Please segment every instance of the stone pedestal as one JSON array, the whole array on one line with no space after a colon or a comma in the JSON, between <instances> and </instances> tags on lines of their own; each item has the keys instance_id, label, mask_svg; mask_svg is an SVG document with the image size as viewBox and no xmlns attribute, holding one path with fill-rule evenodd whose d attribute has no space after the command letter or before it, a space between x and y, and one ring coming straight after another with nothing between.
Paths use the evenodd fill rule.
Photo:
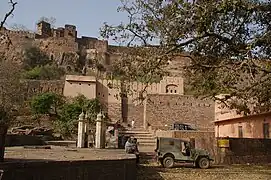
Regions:
<instances>
[{"instance_id":1,"label":"stone pedestal","mask_svg":"<svg viewBox=\"0 0 271 180\"><path fill-rule=\"evenodd\" d=\"M79 148L84 148L85 142L85 124L84 117L84 113L82 112L79 116L78 127L78 131L77 146Z\"/></svg>"},{"instance_id":2,"label":"stone pedestal","mask_svg":"<svg viewBox=\"0 0 271 180\"><path fill-rule=\"evenodd\" d=\"M88 143L89 135L89 124L87 120L86 120L84 124L84 133L85 131L84 140L84 147L87 148L89 147L89 141Z\"/></svg>"},{"instance_id":3,"label":"stone pedestal","mask_svg":"<svg viewBox=\"0 0 271 180\"><path fill-rule=\"evenodd\" d=\"M119 144L118 146L119 142L118 144L119 138L119 131L117 127L114 132L114 136L116 139L116 148L119 148Z\"/></svg>"},{"instance_id":4,"label":"stone pedestal","mask_svg":"<svg viewBox=\"0 0 271 180\"><path fill-rule=\"evenodd\" d=\"M97 116L96 125L96 130L95 143L95 147L99 149L105 148L105 127L104 127L105 125L102 118L102 114L100 112Z\"/></svg>"}]
</instances>

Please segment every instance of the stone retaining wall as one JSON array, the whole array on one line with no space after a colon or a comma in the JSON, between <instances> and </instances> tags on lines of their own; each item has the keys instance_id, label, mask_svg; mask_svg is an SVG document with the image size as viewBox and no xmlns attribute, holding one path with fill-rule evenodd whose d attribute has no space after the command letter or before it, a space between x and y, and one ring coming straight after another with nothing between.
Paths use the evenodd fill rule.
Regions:
<instances>
[{"instance_id":1,"label":"stone retaining wall","mask_svg":"<svg viewBox=\"0 0 271 180\"><path fill-rule=\"evenodd\" d=\"M2 180L39 180L43 179L50 180L87 180L91 179L96 180L107 180L111 179L122 180L136 180L136 164L135 159L124 159L120 160L99 160L77 161L50 161L45 162L44 160L33 162L22 162L4 163L0 163L0 170L4 171L3 175Z\"/></svg>"},{"instance_id":2,"label":"stone retaining wall","mask_svg":"<svg viewBox=\"0 0 271 180\"><path fill-rule=\"evenodd\" d=\"M229 147L227 148L218 148L219 151L220 163L227 164L245 164L249 163L256 164L262 164L271 163L271 139L261 139L241 138L227 138L228 141L229 139Z\"/></svg>"},{"instance_id":3,"label":"stone retaining wall","mask_svg":"<svg viewBox=\"0 0 271 180\"><path fill-rule=\"evenodd\" d=\"M42 139L42 137L27 135L19 135L7 134L5 140L5 145L6 147L19 146L34 145L32 146L37 145L45 145L45 143Z\"/></svg>"},{"instance_id":4,"label":"stone retaining wall","mask_svg":"<svg viewBox=\"0 0 271 180\"><path fill-rule=\"evenodd\" d=\"M214 115L215 115L214 111L215 107L214 105L214 101L205 99L196 98L192 96L185 95L171 94L148 94L147 96L145 118L146 122L154 129L158 129L165 130L167 129L175 122L187 123L192 124L199 130L214 131ZM167 127L164 126L167 125Z\"/></svg>"}]
</instances>

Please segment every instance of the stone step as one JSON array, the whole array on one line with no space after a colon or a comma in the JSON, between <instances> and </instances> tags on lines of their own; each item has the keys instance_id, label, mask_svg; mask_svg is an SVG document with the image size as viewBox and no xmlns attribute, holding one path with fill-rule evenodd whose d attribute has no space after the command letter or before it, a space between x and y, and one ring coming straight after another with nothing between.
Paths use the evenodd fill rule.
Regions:
<instances>
[{"instance_id":1,"label":"stone step","mask_svg":"<svg viewBox=\"0 0 271 180\"><path fill-rule=\"evenodd\" d=\"M125 136L132 136L138 139L154 139L154 137L150 135L140 135L128 134L130 135L125 134Z\"/></svg>"},{"instance_id":2,"label":"stone step","mask_svg":"<svg viewBox=\"0 0 271 180\"><path fill-rule=\"evenodd\" d=\"M139 152L146 152L155 154L155 150L156 146L152 145L148 145L142 146L139 145L138 150L139 148Z\"/></svg>"},{"instance_id":3,"label":"stone step","mask_svg":"<svg viewBox=\"0 0 271 180\"><path fill-rule=\"evenodd\" d=\"M152 136L137 136L136 137L138 140L142 139L143 140L147 139L154 140L156 141L156 137Z\"/></svg>"},{"instance_id":4,"label":"stone step","mask_svg":"<svg viewBox=\"0 0 271 180\"><path fill-rule=\"evenodd\" d=\"M150 142L142 142L144 143L139 143L138 146L141 147L156 147L156 143Z\"/></svg>"},{"instance_id":5,"label":"stone step","mask_svg":"<svg viewBox=\"0 0 271 180\"><path fill-rule=\"evenodd\" d=\"M136 131L132 130L134 131L119 131L120 134L152 134L150 132L146 131Z\"/></svg>"},{"instance_id":6,"label":"stone step","mask_svg":"<svg viewBox=\"0 0 271 180\"><path fill-rule=\"evenodd\" d=\"M137 141L139 144L146 143L154 143L155 145L156 141L155 139L137 139Z\"/></svg>"}]
</instances>

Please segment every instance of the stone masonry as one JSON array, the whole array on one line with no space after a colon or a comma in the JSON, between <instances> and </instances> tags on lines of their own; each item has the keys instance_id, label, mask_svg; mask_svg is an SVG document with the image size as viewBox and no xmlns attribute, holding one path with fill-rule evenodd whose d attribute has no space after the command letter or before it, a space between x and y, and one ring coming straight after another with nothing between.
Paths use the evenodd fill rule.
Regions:
<instances>
[{"instance_id":1,"label":"stone masonry","mask_svg":"<svg viewBox=\"0 0 271 180\"><path fill-rule=\"evenodd\" d=\"M192 96L182 95L170 95L166 94L162 95L154 94L148 94L145 106L146 106L144 122L154 128L161 129L169 129L164 125L171 126L175 122L179 122L186 123L194 125L197 129L204 130L210 130L214 131L214 127L213 123L214 119L214 103L212 100L208 100L204 99L205 100L198 99Z\"/></svg>"},{"instance_id":2,"label":"stone masonry","mask_svg":"<svg viewBox=\"0 0 271 180\"><path fill-rule=\"evenodd\" d=\"M135 120L136 127L146 127L150 126L155 129L168 129L175 121L191 124L197 128L203 130L209 130L213 131L214 127L213 123L214 119L214 102L211 100L204 100L198 99L192 96L187 96L183 95L183 79L179 77L165 77L160 83L156 83L148 86L147 91L147 100L142 102L134 101L137 97L137 93L145 87L144 84L137 82L130 82L130 87L132 87L135 93L130 95L126 98L117 97L120 93L120 88L114 88L114 85L118 85L122 82L115 80L107 80L95 79L95 77L85 76L66 76L64 95L74 97L79 94L83 94L89 98L98 98L105 108L112 122L120 121L128 125L131 125L131 121Z\"/></svg>"},{"instance_id":3,"label":"stone masonry","mask_svg":"<svg viewBox=\"0 0 271 180\"><path fill-rule=\"evenodd\" d=\"M127 98L120 98L120 88L121 82L117 80L99 79L92 76L77 76L67 75L65 81L26 81L24 87L27 93L26 96L44 92L54 92L68 96L73 97L79 94L83 94L88 98L98 98L107 110L108 114L112 121L120 120L128 125L134 119L137 127L143 127L149 124L150 126L162 128L167 124L169 125L178 118L183 117L185 121L191 122L197 126L204 126L208 127L214 119L213 112L213 104L209 101L204 101L190 97L182 96L184 92L183 66L190 62L189 60L180 55L169 61L166 68L170 73L170 77L166 77L158 83L149 84L144 95L148 95L149 100L154 100L154 105L151 101L143 102L134 101L138 96L140 91L145 88L145 84L138 82L126 82L133 93L129 94ZM129 48L109 45L107 41L85 36L77 37L76 25L64 25L64 27L52 28L50 24L42 21L37 24L37 32L14 31L4 28L0 30L2 34L0 38L0 55L4 55L7 59L20 63L27 47L38 47L48 55L51 60L55 61L58 65L66 68L67 74L70 71L78 71L85 70L87 75L90 71L95 71L94 62L102 65L109 73L111 65L120 58L121 53L129 51ZM7 35L12 42L11 48L7 46Z\"/></svg>"},{"instance_id":4,"label":"stone masonry","mask_svg":"<svg viewBox=\"0 0 271 180\"><path fill-rule=\"evenodd\" d=\"M76 26L67 24L64 27L52 28L49 23L42 21L37 24L37 32L19 31L15 31L4 28L0 30L0 55L4 55L6 59L16 62L21 63L23 55L26 49L33 46L39 48L48 55L50 59L56 62L60 66L64 67L68 71L81 71L86 69L86 74L90 74L97 73L97 65L101 65L105 68L107 72L110 72L111 65L121 57L121 53L129 51L129 48L109 45L107 40L100 40L94 37L85 37L87 36L77 37L77 33ZM170 63L169 61L167 70L170 70L171 74L175 76L181 76L183 67L189 60L181 56L176 56ZM13 43L9 44L9 40Z\"/></svg>"}]
</instances>

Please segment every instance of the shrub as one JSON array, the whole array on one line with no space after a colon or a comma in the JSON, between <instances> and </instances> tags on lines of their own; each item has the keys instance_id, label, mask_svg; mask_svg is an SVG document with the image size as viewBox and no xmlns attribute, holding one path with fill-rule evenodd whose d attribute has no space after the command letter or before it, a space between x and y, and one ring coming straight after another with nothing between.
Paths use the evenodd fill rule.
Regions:
<instances>
[{"instance_id":1,"label":"shrub","mask_svg":"<svg viewBox=\"0 0 271 180\"><path fill-rule=\"evenodd\" d=\"M33 97L30 103L31 109L34 114L47 114L51 115L53 114L57 115L58 110L63 104L63 97L54 93L53 93L47 92L49 93L44 93L37 95Z\"/></svg>"},{"instance_id":2,"label":"shrub","mask_svg":"<svg viewBox=\"0 0 271 180\"><path fill-rule=\"evenodd\" d=\"M26 71L22 74L22 77L25 79L45 80L52 80L61 79L61 78L65 73L64 69L56 66L54 65L48 65L44 66L36 67L30 70Z\"/></svg>"},{"instance_id":3,"label":"shrub","mask_svg":"<svg viewBox=\"0 0 271 180\"><path fill-rule=\"evenodd\" d=\"M47 54L39 49L38 47L29 47L31 48L27 48L25 51L23 59L23 68L27 70L29 70L36 67L37 66L43 66L50 63L51 62Z\"/></svg>"}]
</instances>

